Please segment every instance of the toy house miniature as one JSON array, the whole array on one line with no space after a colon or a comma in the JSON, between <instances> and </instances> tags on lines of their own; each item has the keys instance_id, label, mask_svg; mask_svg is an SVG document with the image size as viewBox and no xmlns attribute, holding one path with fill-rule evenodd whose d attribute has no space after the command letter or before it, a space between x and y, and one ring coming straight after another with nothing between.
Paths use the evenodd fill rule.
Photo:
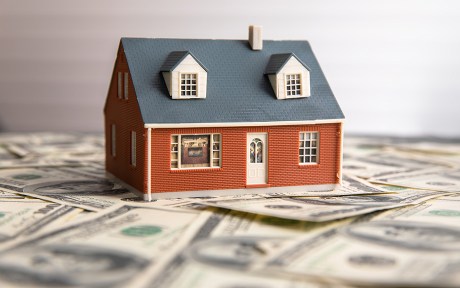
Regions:
<instances>
[{"instance_id":1,"label":"toy house miniature","mask_svg":"<svg viewBox=\"0 0 460 288\"><path fill-rule=\"evenodd\" d=\"M341 181L342 131L344 116L307 41L276 41L262 40L261 27L250 26L249 40L210 40L121 38L105 106L106 167L108 174L114 176L144 195L145 200L168 197L225 195L333 189Z\"/></svg>"}]
</instances>

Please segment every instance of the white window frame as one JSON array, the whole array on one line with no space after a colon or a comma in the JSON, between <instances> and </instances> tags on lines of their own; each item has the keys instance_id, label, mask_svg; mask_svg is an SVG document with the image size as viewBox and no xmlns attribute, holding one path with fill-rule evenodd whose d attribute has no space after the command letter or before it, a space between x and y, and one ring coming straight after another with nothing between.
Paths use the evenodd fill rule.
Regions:
<instances>
[{"instance_id":1,"label":"white window frame","mask_svg":"<svg viewBox=\"0 0 460 288\"><path fill-rule=\"evenodd\" d=\"M136 145L136 133L135 131L131 131L131 157L130 161L132 166L136 166L136 150L137 152Z\"/></svg>"},{"instance_id":2,"label":"white window frame","mask_svg":"<svg viewBox=\"0 0 460 288\"><path fill-rule=\"evenodd\" d=\"M200 133L198 134L172 134L170 138L170 166L171 170L188 170L199 169L222 168L222 135L219 133ZM210 142L209 145L209 166L203 167L181 167L182 165L181 161L182 147L181 149L182 136L193 136L196 135L209 135ZM178 140L173 140L176 138ZM215 143L217 145L215 148Z\"/></svg>"},{"instance_id":3,"label":"white window frame","mask_svg":"<svg viewBox=\"0 0 460 288\"><path fill-rule=\"evenodd\" d=\"M316 131L303 131L299 133L299 146L298 150L299 162L300 165L315 165L319 163L319 141L320 133ZM315 148L316 153L312 153ZM313 140L316 143L313 146ZM313 157L315 157L315 161L312 160ZM312 137L315 136L316 138Z\"/></svg>"},{"instance_id":4,"label":"white window frame","mask_svg":"<svg viewBox=\"0 0 460 288\"><path fill-rule=\"evenodd\" d=\"M301 96L302 96L302 73L290 73L285 75L285 90L286 98L295 98ZM288 81L296 81L293 85L292 82L288 84ZM292 93L294 90L297 94L289 94L290 91ZM289 86L292 89L288 89ZM299 86L299 88L296 87Z\"/></svg>"},{"instance_id":5,"label":"white window frame","mask_svg":"<svg viewBox=\"0 0 460 288\"><path fill-rule=\"evenodd\" d=\"M116 156L116 126L117 125L113 124L111 126L111 156L114 157Z\"/></svg>"},{"instance_id":6,"label":"white window frame","mask_svg":"<svg viewBox=\"0 0 460 288\"><path fill-rule=\"evenodd\" d=\"M128 72L124 72L124 91L123 91L125 101L126 100L128 100L128 96L129 94L128 90L129 86L129 74Z\"/></svg>"},{"instance_id":7,"label":"white window frame","mask_svg":"<svg viewBox=\"0 0 460 288\"><path fill-rule=\"evenodd\" d=\"M197 98L199 97L199 93L198 88L199 88L198 83L199 73L193 72L183 72L179 73L179 97L182 98ZM191 78L192 74L195 78L195 84L182 84L182 77L185 76L190 76ZM184 92L185 90L185 92L190 91L190 92L195 91L195 95L182 95L182 92ZM183 81L192 80L194 79L187 79L187 78ZM184 85L186 88L184 91L182 88ZM193 85L195 88L195 90L192 89ZM187 89L187 87L189 88L191 89Z\"/></svg>"}]
</instances>

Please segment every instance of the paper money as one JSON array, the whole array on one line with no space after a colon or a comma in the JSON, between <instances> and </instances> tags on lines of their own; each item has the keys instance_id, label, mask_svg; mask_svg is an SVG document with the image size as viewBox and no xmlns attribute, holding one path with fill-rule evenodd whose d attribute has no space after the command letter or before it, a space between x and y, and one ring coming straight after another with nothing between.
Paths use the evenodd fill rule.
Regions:
<instances>
[{"instance_id":1,"label":"paper money","mask_svg":"<svg viewBox=\"0 0 460 288\"><path fill-rule=\"evenodd\" d=\"M45 229L53 225L63 224L66 218L74 215L80 212L80 209L60 204L48 202L36 199L0 199L0 249L8 243L32 236L36 233L45 231Z\"/></svg>"},{"instance_id":2,"label":"paper money","mask_svg":"<svg viewBox=\"0 0 460 288\"><path fill-rule=\"evenodd\" d=\"M451 164L444 161L437 160L417 155L393 152L394 153L379 153L367 155L363 157L348 158L344 161L343 168L346 173L358 176L364 178L372 178L408 172L412 172L426 169L436 167L448 168L452 166Z\"/></svg>"},{"instance_id":3,"label":"paper money","mask_svg":"<svg viewBox=\"0 0 460 288\"><path fill-rule=\"evenodd\" d=\"M373 220L409 221L414 222L428 223L451 226L460 228L460 195L454 194L426 201L420 204L390 210L384 212L373 218Z\"/></svg>"},{"instance_id":4,"label":"paper money","mask_svg":"<svg viewBox=\"0 0 460 288\"><path fill-rule=\"evenodd\" d=\"M301 276L320 277L326 281L332 279L350 284L387 286L434 287L458 287L458 281L460 274L460 230L446 226L414 222L396 221L376 221L351 225L337 229L333 229L319 234L307 236L281 251L267 262L267 269L278 273L282 272L293 275Z\"/></svg>"},{"instance_id":5,"label":"paper money","mask_svg":"<svg viewBox=\"0 0 460 288\"><path fill-rule=\"evenodd\" d=\"M0 187L0 200L5 199L23 199L26 197L21 195L20 195L10 192L12 191L1 189Z\"/></svg>"},{"instance_id":6,"label":"paper money","mask_svg":"<svg viewBox=\"0 0 460 288\"><path fill-rule=\"evenodd\" d=\"M0 170L0 187L20 194L81 208L93 211L97 211L111 206L117 203L121 203L123 198L129 198L135 196L129 190L110 180L90 175L79 169L51 168L42 167L40 168L6 169Z\"/></svg>"},{"instance_id":7,"label":"paper money","mask_svg":"<svg viewBox=\"0 0 460 288\"><path fill-rule=\"evenodd\" d=\"M158 263L166 252L173 247L184 230L199 215L193 212L169 209L137 207L128 205L119 205L95 214L90 218L77 223L73 223L56 230L20 242L7 250L0 253L0 286L13 284L23 287L31 286L38 287L121 287L125 282L141 273L144 268L153 263Z\"/></svg>"},{"instance_id":8,"label":"paper money","mask_svg":"<svg viewBox=\"0 0 460 288\"><path fill-rule=\"evenodd\" d=\"M267 275L251 274L251 267L265 259L272 251L284 246L289 240L288 234L283 233L283 225L273 225L265 223L265 229L259 230L258 234L253 234L258 230L250 228L246 225L238 225L239 221L236 214L227 210L203 211L200 216L188 229L184 234L176 248L161 264L148 268L144 274L128 286L135 287L214 287L250 287L254 283L265 283L270 287L297 287L296 282L288 279L267 278ZM347 222L333 222L322 226L316 225L311 226L321 230L327 227L337 227Z\"/></svg>"},{"instance_id":9,"label":"paper money","mask_svg":"<svg viewBox=\"0 0 460 288\"><path fill-rule=\"evenodd\" d=\"M431 191L409 190L394 194L363 195L332 197L308 197L272 198L244 200L209 200L201 203L213 206L259 214L295 220L320 222L333 220L360 215L376 211L409 205L416 204L431 198L440 196L439 193Z\"/></svg>"},{"instance_id":10,"label":"paper money","mask_svg":"<svg viewBox=\"0 0 460 288\"><path fill-rule=\"evenodd\" d=\"M460 169L441 170L439 169L431 169L410 173L403 173L386 177L373 178L368 181L376 183L388 184L396 186L400 186L438 191L453 192L460 192Z\"/></svg>"}]
</instances>

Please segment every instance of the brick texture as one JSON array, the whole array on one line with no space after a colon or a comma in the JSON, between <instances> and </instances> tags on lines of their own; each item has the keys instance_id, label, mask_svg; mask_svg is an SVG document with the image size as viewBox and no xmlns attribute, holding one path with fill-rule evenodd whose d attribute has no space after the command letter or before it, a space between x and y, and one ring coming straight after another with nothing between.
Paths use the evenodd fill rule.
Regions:
<instances>
[{"instance_id":1,"label":"brick texture","mask_svg":"<svg viewBox=\"0 0 460 288\"><path fill-rule=\"evenodd\" d=\"M341 144L341 124L325 124L302 126L282 126L260 127L228 128L173 129L152 129L152 192L163 192L186 191L216 189L229 189L246 188L246 164L247 154L246 139L247 133L254 133L263 132L268 133L268 183L271 187L280 186L314 185L319 184L334 184L339 182L337 176L340 166ZM206 134L209 133L220 133L222 146L222 168L214 168L179 170L170 170L170 159L171 135L178 134ZM319 163L315 165L299 165L299 135L300 131L319 131Z\"/></svg>"},{"instance_id":2,"label":"brick texture","mask_svg":"<svg viewBox=\"0 0 460 288\"><path fill-rule=\"evenodd\" d=\"M131 77L129 77L128 90L128 98L126 101L123 96L119 99L118 94L118 72L122 72L124 78L124 73L129 71L122 45L120 44L111 80L105 107L105 123L106 155L106 170L140 191L146 191L144 178L147 173L146 166L146 130L143 126L143 122L139 110ZM131 131L136 131L136 166L131 166ZM116 155L114 158L111 153L111 125L116 124ZM122 82L122 90L124 90L124 82Z\"/></svg>"}]
</instances>

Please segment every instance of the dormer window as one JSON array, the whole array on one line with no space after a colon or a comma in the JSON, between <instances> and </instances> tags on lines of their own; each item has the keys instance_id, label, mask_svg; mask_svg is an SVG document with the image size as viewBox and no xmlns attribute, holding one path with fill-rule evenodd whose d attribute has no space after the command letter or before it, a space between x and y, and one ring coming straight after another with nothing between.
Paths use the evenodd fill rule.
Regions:
<instances>
[{"instance_id":1,"label":"dormer window","mask_svg":"<svg viewBox=\"0 0 460 288\"><path fill-rule=\"evenodd\" d=\"M310 70L294 53L290 53L286 54L276 54L272 55L266 68L265 73L268 77L277 99L281 99L302 98L310 96Z\"/></svg>"},{"instance_id":2,"label":"dormer window","mask_svg":"<svg viewBox=\"0 0 460 288\"><path fill-rule=\"evenodd\" d=\"M198 74L196 73L182 73L180 74L181 78L181 83L180 92L181 96L186 96L188 97L193 96L197 96L197 79Z\"/></svg>"},{"instance_id":3,"label":"dormer window","mask_svg":"<svg viewBox=\"0 0 460 288\"><path fill-rule=\"evenodd\" d=\"M287 74L286 77L286 95L287 97L296 96L300 96L302 95L301 90L301 74Z\"/></svg>"},{"instance_id":4,"label":"dormer window","mask_svg":"<svg viewBox=\"0 0 460 288\"><path fill-rule=\"evenodd\" d=\"M170 53L166 59L161 69L162 74L170 95L174 99L202 99L206 98L207 78L207 68L189 51L176 51Z\"/></svg>"}]
</instances>

